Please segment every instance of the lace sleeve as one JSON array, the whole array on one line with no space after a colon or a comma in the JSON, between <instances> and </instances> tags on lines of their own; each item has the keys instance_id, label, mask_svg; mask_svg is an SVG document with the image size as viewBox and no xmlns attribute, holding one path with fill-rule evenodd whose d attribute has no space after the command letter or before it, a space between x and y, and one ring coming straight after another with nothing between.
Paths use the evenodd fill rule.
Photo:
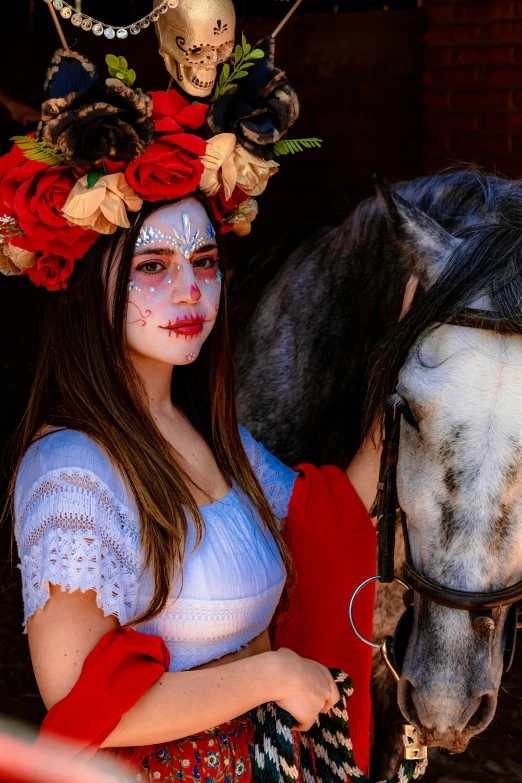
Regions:
<instances>
[{"instance_id":1,"label":"lace sleeve","mask_svg":"<svg viewBox=\"0 0 522 783\"><path fill-rule=\"evenodd\" d=\"M278 519L283 519L287 517L290 500L298 473L282 463L273 455L244 428L240 426L240 434L244 447L253 469L264 491L273 512Z\"/></svg>"},{"instance_id":2,"label":"lace sleeve","mask_svg":"<svg viewBox=\"0 0 522 783\"><path fill-rule=\"evenodd\" d=\"M118 501L111 489L94 473L87 469L67 467L49 471L39 478L30 489L16 515L15 532L20 560L24 606L24 633L27 633L27 619L38 609L45 605L50 595L49 584L60 584L62 591L95 589L97 605L105 615L115 615L122 624L135 616L139 570L139 524L130 511Z\"/></svg>"}]
</instances>

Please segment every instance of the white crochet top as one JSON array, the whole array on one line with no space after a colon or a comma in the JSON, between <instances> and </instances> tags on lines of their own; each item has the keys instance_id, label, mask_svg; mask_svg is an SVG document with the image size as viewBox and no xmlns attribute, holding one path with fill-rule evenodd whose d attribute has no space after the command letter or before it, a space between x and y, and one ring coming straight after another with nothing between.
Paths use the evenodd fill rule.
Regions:
<instances>
[{"instance_id":1,"label":"white crochet top","mask_svg":"<svg viewBox=\"0 0 522 783\"><path fill-rule=\"evenodd\" d=\"M24 604L24 633L28 618L49 599L49 583L60 584L63 591L95 589L97 606L123 623L139 615L151 601L153 580L149 570L141 574L144 564L140 544L139 521L134 501L120 474L103 450L85 434L70 430L59 430L34 443L25 454L17 478L15 494L15 534L19 552ZM170 671L183 671L240 649L268 626L280 598L286 576L274 539L235 486L223 499L200 507L206 529L201 543L194 551L195 531L191 519L180 594L180 580L173 587L169 604L153 621L136 627L138 631L163 637L171 654ZM297 474L276 459L242 427L242 442L276 517L285 518Z\"/></svg>"}]
</instances>

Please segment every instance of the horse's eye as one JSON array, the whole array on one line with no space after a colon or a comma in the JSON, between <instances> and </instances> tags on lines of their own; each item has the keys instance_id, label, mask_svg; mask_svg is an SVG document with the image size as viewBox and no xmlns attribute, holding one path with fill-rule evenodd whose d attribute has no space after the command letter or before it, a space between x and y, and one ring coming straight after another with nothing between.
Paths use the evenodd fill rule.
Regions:
<instances>
[{"instance_id":1,"label":"horse's eye","mask_svg":"<svg viewBox=\"0 0 522 783\"><path fill-rule=\"evenodd\" d=\"M400 398L396 403L396 407L398 411L403 417L408 424L416 430L419 431L419 427L417 422L407 402L404 398Z\"/></svg>"}]
</instances>

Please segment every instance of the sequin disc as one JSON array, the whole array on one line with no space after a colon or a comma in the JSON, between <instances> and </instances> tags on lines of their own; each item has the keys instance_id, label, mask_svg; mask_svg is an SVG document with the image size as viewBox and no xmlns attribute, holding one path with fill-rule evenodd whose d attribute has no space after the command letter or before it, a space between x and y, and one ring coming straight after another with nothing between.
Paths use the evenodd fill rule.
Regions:
<instances>
[{"instance_id":1,"label":"sequin disc","mask_svg":"<svg viewBox=\"0 0 522 783\"><path fill-rule=\"evenodd\" d=\"M60 12L61 17L65 19L67 19L71 18L72 14L72 12L71 8L67 7L63 7Z\"/></svg>"},{"instance_id":2,"label":"sequin disc","mask_svg":"<svg viewBox=\"0 0 522 783\"><path fill-rule=\"evenodd\" d=\"M88 18L84 18L81 24L82 29L85 31L90 31L92 28L93 24L92 19Z\"/></svg>"},{"instance_id":3,"label":"sequin disc","mask_svg":"<svg viewBox=\"0 0 522 783\"><path fill-rule=\"evenodd\" d=\"M118 39L126 39L128 36L128 31L124 28L120 28L116 31L116 35Z\"/></svg>"},{"instance_id":4,"label":"sequin disc","mask_svg":"<svg viewBox=\"0 0 522 783\"><path fill-rule=\"evenodd\" d=\"M109 27L105 28L104 33L105 37L110 40L114 39L115 35L115 31L112 27Z\"/></svg>"},{"instance_id":5,"label":"sequin disc","mask_svg":"<svg viewBox=\"0 0 522 783\"><path fill-rule=\"evenodd\" d=\"M151 21L156 22L159 18L159 14L157 11L153 11L152 13L151 11L150 17Z\"/></svg>"},{"instance_id":6,"label":"sequin disc","mask_svg":"<svg viewBox=\"0 0 522 783\"><path fill-rule=\"evenodd\" d=\"M82 23L82 16L79 14L74 14L71 18L71 23L75 26L80 27Z\"/></svg>"},{"instance_id":7,"label":"sequin disc","mask_svg":"<svg viewBox=\"0 0 522 783\"><path fill-rule=\"evenodd\" d=\"M92 28L92 32L97 36L99 36L103 35L103 25L98 23L94 24Z\"/></svg>"},{"instance_id":8,"label":"sequin disc","mask_svg":"<svg viewBox=\"0 0 522 783\"><path fill-rule=\"evenodd\" d=\"M135 35L139 34L140 30L140 27L137 25L131 25L129 29L129 33L130 31L131 35Z\"/></svg>"},{"instance_id":9,"label":"sequin disc","mask_svg":"<svg viewBox=\"0 0 522 783\"><path fill-rule=\"evenodd\" d=\"M60 10L64 7L64 5L63 0L53 0L53 5L55 9Z\"/></svg>"},{"instance_id":10,"label":"sequin disc","mask_svg":"<svg viewBox=\"0 0 522 783\"><path fill-rule=\"evenodd\" d=\"M168 2L167 4L169 8L176 8L178 5L178 0L168 0Z\"/></svg>"},{"instance_id":11,"label":"sequin disc","mask_svg":"<svg viewBox=\"0 0 522 783\"><path fill-rule=\"evenodd\" d=\"M166 5L162 6L161 6L159 10L162 15L168 11L168 6Z\"/></svg>"},{"instance_id":12,"label":"sequin disc","mask_svg":"<svg viewBox=\"0 0 522 783\"><path fill-rule=\"evenodd\" d=\"M139 24L142 29L145 29L149 27L150 23L149 19L145 18L141 20Z\"/></svg>"}]
</instances>

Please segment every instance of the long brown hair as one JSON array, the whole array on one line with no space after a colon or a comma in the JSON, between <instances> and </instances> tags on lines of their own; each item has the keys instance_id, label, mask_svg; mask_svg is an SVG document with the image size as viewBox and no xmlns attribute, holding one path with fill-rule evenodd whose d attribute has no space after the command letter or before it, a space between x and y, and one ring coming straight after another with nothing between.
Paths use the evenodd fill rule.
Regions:
<instances>
[{"instance_id":1,"label":"long brown hair","mask_svg":"<svg viewBox=\"0 0 522 783\"><path fill-rule=\"evenodd\" d=\"M101 446L125 478L134 497L140 517L141 542L146 567L150 567L154 577L154 596L145 611L126 625L142 623L158 615L166 605L174 575L182 576L188 528L185 510L193 519L199 544L204 531L204 520L189 487L181 456L160 433L146 404L140 379L130 359L125 337L128 283L135 242L141 226L150 213L167 205L167 202L146 204L134 218L131 228L98 239L82 260L77 261L67 290L49 295L41 348L28 406L19 431L19 439L10 491L10 507L12 512L16 475L23 455L35 439L47 436L40 432L45 425L68 428L83 432ZM236 412L234 375L228 328L225 260L220 252L220 263L224 276L223 294L214 328L203 346L197 361L190 365L174 367L171 388L172 400L212 449L220 471L250 501L262 524L274 537L287 571L292 570L289 555L268 502L248 460L240 438ZM112 272L116 280L109 302L107 285ZM191 195L203 204L212 220L210 209L204 197Z\"/></svg>"}]
</instances>

